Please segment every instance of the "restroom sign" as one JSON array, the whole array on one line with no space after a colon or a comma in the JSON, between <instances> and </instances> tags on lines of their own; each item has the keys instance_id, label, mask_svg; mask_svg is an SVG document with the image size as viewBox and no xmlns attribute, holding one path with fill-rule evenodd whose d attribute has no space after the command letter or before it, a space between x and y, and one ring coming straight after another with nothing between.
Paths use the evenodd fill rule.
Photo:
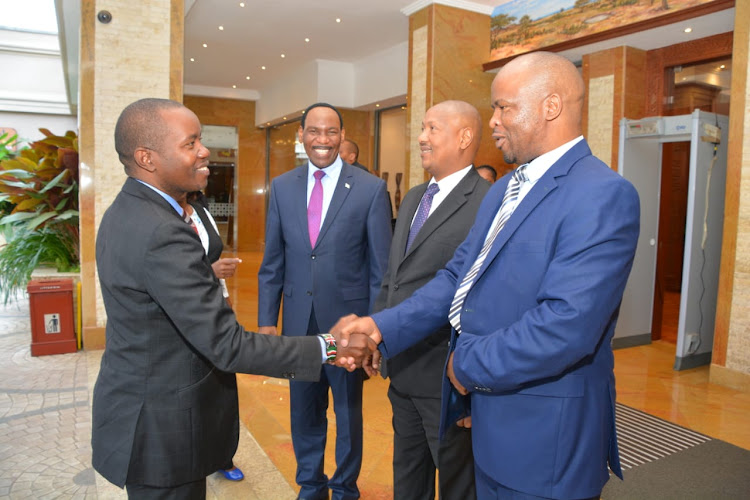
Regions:
<instances>
[{"instance_id":1,"label":"restroom sign","mask_svg":"<svg viewBox=\"0 0 750 500\"><path fill-rule=\"evenodd\" d=\"M53 313L51 314L45 314L44 316L45 334L57 334L61 333L60 318L60 313Z\"/></svg>"}]
</instances>

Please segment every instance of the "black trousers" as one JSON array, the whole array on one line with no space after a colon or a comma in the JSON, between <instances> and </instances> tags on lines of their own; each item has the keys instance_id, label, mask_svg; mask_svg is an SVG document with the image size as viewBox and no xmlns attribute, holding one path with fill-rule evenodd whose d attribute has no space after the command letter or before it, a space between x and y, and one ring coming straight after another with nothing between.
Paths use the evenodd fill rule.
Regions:
<instances>
[{"instance_id":1,"label":"black trousers","mask_svg":"<svg viewBox=\"0 0 750 500\"><path fill-rule=\"evenodd\" d=\"M413 397L397 391L391 383L388 394L393 410L394 445L393 467L394 479L394 500L434 500L436 468L439 470L438 478L439 496L442 500L472 500L476 498L473 455L470 430L454 426L447 431L443 441L439 441L438 436L440 413L440 398L429 398Z\"/></svg>"},{"instance_id":2,"label":"black trousers","mask_svg":"<svg viewBox=\"0 0 750 500\"><path fill-rule=\"evenodd\" d=\"M206 478L200 480L173 487L158 487L143 485L126 484L126 489L128 494L128 498L134 500L206 500Z\"/></svg>"}]
</instances>

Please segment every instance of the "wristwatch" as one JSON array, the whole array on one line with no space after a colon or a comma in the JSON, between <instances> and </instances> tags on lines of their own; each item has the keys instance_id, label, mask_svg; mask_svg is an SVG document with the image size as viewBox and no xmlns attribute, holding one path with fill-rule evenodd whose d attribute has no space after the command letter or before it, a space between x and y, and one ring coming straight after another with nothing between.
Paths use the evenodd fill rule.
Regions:
<instances>
[{"instance_id":1,"label":"wristwatch","mask_svg":"<svg viewBox=\"0 0 750 500\"><path fill-rule=\"evenodd\" d=\"M328 363L333 363L337 355L337 348L336 341L334 336L328 333L325 333L318 335L325 341L326 355L327 356L326 361Z\"/></svg>"}]
</instances>

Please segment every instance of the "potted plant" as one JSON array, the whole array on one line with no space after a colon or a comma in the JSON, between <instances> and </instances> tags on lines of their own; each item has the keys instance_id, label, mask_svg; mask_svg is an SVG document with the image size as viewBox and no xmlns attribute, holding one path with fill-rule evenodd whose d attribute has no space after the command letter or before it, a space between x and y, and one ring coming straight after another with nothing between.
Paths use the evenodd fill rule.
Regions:
<instances>
[{"instance_id":1,"label":"potted plant","mask_svg":"<svg viewBox=\"0 0 750 500\"><path fill-rule=\"evenodd\" d=\"M0 157L0 226L3 230L7 243L0 248L0 292L5 303L19 291L25 288L35 267L45 264L54 265L60 271L78 271L80 264L78 193L78 147L76 134L70 130L63 136L56 136L46 129L39 129L46 136L15 153L8 151L9 138L0 138L4 151Z\"/></svg>"}]
</instances>

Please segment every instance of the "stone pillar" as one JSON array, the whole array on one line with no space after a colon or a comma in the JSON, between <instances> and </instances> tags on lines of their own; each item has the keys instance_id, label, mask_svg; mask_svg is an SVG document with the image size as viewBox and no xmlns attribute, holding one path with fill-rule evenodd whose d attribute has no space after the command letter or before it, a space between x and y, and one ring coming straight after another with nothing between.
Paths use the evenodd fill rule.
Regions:
<instances>
[{"instance_id":1,"label":"stone pillar","mask_svg":"<svg viewBox=\"0 0 750 500\"><path fill-rule=\"evenodd\" d=\"M114 127L121 110L133 101L146 97L158 97L182 100L184 20L184 0L149 0L138 2L122 2L115 0L81 0L79 100L80 198L81 267L83 344L85 349L95 349L104 347L106 317L100 293L95 260L95 238L102 215L119 191L126 177L114 148ZM97 13L107 10L111 15L111 22L103 23L97 20Z\"/></svg>"},{"instance_id":2,"label":"stone pillar","mask_svg":"<svg viewBox=\"0 0 750 500\"><path fill-rule=\"evenodd\" d=\"M582 73L586 88L584 107L583 132L594 154L616 171L619 151L619 123L622 118L635 119L643 118L646 100L645 83L646 51L622 46L583 56Z\"/></svg>"},{"instance_id":3,"label":"stone pillar","mask_svg":"<svg viewBox=\"0 0 750 500\"><path fill-rule=\"evenodd\" d=\"M490 43L490 16L443 5L432 4L410 15L409 27L410 37L408 95L408 116L409 148L406 178L401 188L404 195L410 187L423 183L428 179L421 165L419 145L417 139L426 110L438 103L449 99L463 100L475 105L482 115L483 127L482 143L474 164L490 163L498 167L504 166L501 155L492 144L488 128L489 120L492 114L490 102L490 89L494 74L484 72L482 65L489 59Z\"/></svg>"},{"instance_id":4,"label":"stone pillar","mask_svg":"<svg viewBox=\"0 0 750 500\"><path fill-rule=\"evenodd\" d=\"M731 105L729 129L727 170L722 251L712 363L710 370L710 381L750 393L750 106L750 96L748 55L750 51L750 2L737 2L736 6L732 58Z\"/></svg>"}]
</instances>

